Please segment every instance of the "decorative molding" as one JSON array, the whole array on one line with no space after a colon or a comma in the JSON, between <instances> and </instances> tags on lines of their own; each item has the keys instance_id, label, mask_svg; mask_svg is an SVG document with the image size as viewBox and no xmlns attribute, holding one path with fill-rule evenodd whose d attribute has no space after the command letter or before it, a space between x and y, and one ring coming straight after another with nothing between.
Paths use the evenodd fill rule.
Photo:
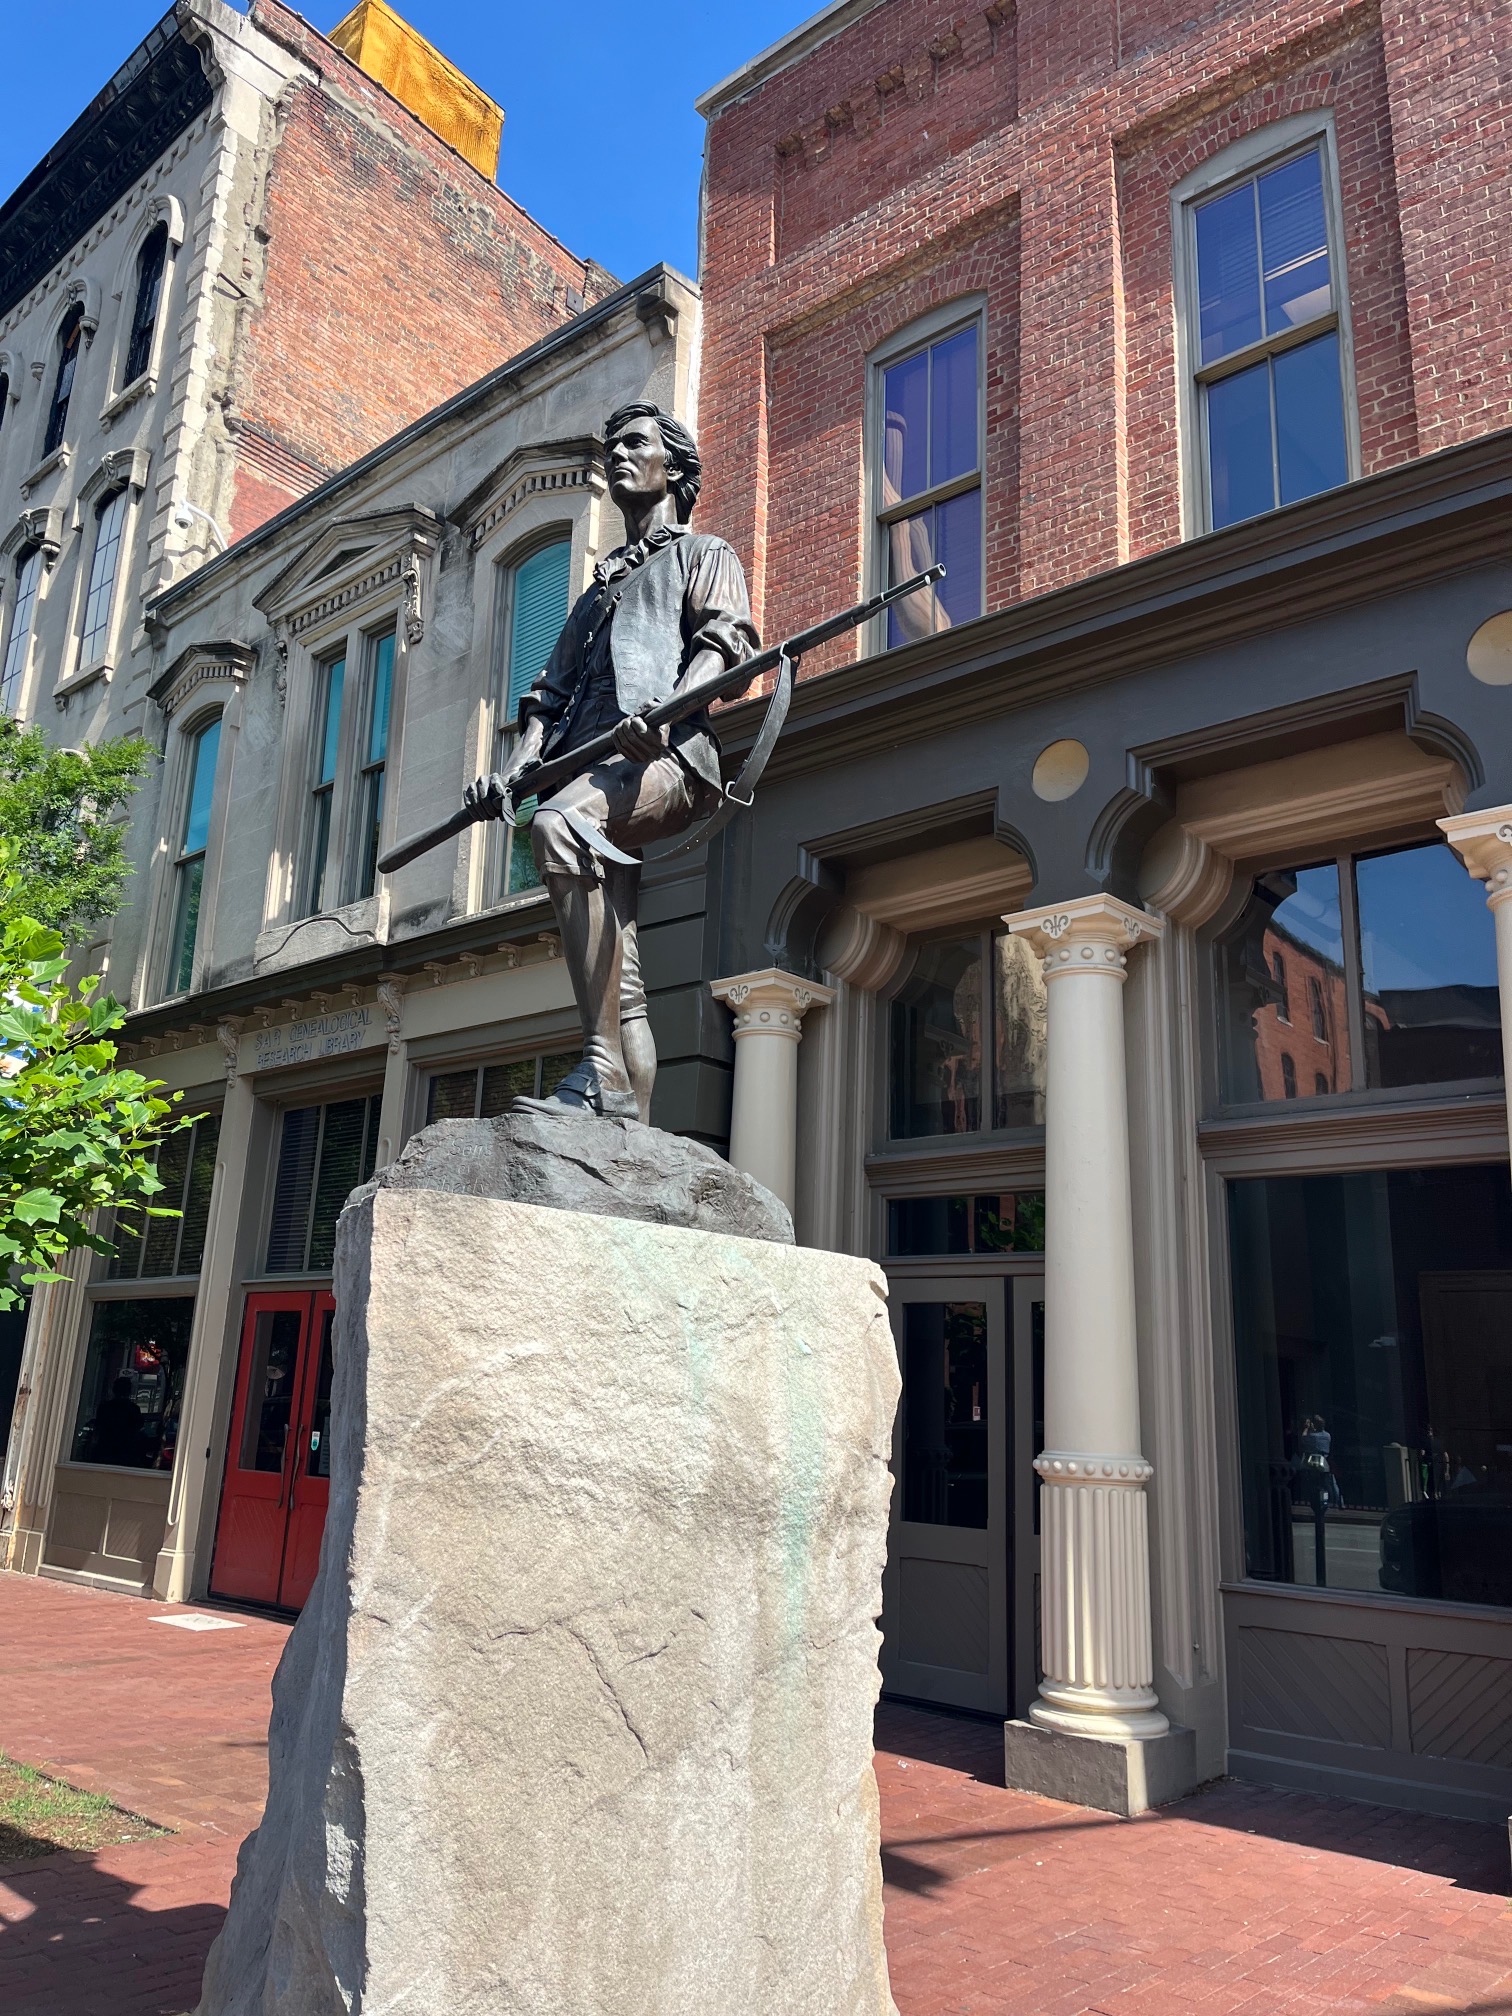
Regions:
<instances>
[{"instance_id":1,"label":"decorative molding","mask_svg":"<svg viewBox=\"0 0 1512 2016\"><path fill-rule=\"evenodd\" d=\"M1046 982L1076 973L1110 973L1122 981L1126 972L1125 951L1139 942L1158 938L1165 929L1164 920L1108 894L1097 894L1046 910L1009 914L1003 921L1014 936L1022 937L1042 955Z\"/></svg>"},{"instance_id":2,"label":"decorative molding","mask_svg":"<svg viewBox=\"0 0 1512 2016\"><path fill-rule=\"evenodd\" d=\"M226 1016L216 1024L216 1035L224 1054L226 1084L230 1087L236 1084L239 1064L239 1046L243 1019L233 1016Z\"/></svg>"},{"instance_id":3,"label":"decorative molding","mask_svg":"<svg viewBox=\"0 0 1512 2016\"><path fill-rule=\"evenodd\" d=\"M1059 1451L1045 1451L1035 1458L1033 1467L1045 1481L1067 1482L1100 1480L1114 1486L1138 1487L1148 1483L1154 1474L1153 1467L1146 1459L1139 1455L1117 1456L1077 1455Z\"/></svg>"},{"instance_id":4,"label":"decorative molding","mask_svg":"<svg viewBox=\"0 0 1512 2016\"><path fill-rule=\"evenodd\" d=\"M73 522L76 530L82 526L87 509L97 497L119 488L128 487L140 494L145 490L150 462L150 452L145 446L109 450L81 486L76 496Z\"/></svg>"},{"instance_id":5,"label":"decorative molding","mask_svg":"<svg viewBox=\"0 0 1512 2016\"><path fill-rule=\"evenodd\" d=\"M385 1016L388 1038L388 1048L391 1054L400 1054L402 1047L403 993L402 977L386 976L377 983L376 999Z\"/></svg>"},{"instance_id":6,"label":"decorative molding","mask_svg":"<svg viewBox=\"0 0 1512 2016\"><path fill-rule=\"evenodd\" d=\"M836 995L836 989L772 967L710 982L712 997L730 1007L734 1015L734 1040L753 1035L775 1036L800 1041L803 1018L811 1007L831 1005Z\"/></svg>"},{"instance_id":7,"label":"decorative molding","mask_svg":"<svg viewBox=\"0 0 1512 2016\"><path fill-rule=\"evenodd\" d=\"M1163 1734L1168 1726L1153 1686L1147 1503L1144 1486L1151 1467L1138 1457L1071 1456L1049 1451L1034 1464L1046 1487L1040 1497L1042 1548L1041 1588L1044 1679L1029 1713L1035 1723L1068 1733L1115 1738L1143 1738Z\"/></svg>"},{"instance_id":8,"label":"decorative molding","mask_svg":"<svg viewBox=\"0 0 1512 2016\"><path fill-rule=\"evenodd\" d=\"M677 306L661 288L648 288L636 297L635 308L637 318L645 327L652 347L657 348L674 337L678 319Z\"/></svg>"},{"instance_id":9,"label":"decorative molding","mask_svg":"<svg viewBox=\"0 0 1512 2016\"><path fill-rule=\"evenodd\" d=\"M1176 922L1194 928L1208 921L1222 906L1233 883L1234 861L1178 822L1173 821L1159 831L1150 842L1141 865L1140 895L1149 908Z\"/></svg>"},{"instance_id":10,"label":"decorative molding","mask_svg":"<svg viewBox=\"0 0 1512 2016\"><path fill-rule=\"evenodd\" d=\"M441 523L434 513L416 505L329 523L253 600L276 634L292 640L396 588L404 603L406 636L414 643L423 635L420 596L422 566L436 554L441 540ZM411 636L413 624L422 626Z\"/></svg>"},{"instance_id":11,"label":"decorative molding","mask_svg":"<svg viewBox=\"0 0 1512 2016\"><path fill-rule=\"evenodd\" d=\"M78 668L73 674L57 683L52 692L56 708L61 712L66 711L72 696L100 680L107 684L112 680L115 667L113 657L101 656Z\"/></svg>"},{"instance_id":12,"label":"decorative molding","mask_svg":"<svg viewBox=\"0 0 1512 2016\"><path fill-rule=\"evenodd\" d=\"M117 418L138 400L155 394L159 384L159 376L149 369L138 376L107 401L100 414L99 421L102 430L108 432Z\"/></svg>"},{"instance_id":13,"label":"decorative molding","mask_svg":"<svg viewBox=\"0 0 1512 2016\"><path fill-rule=\"evenodd\" d=\"M61 508L55 505L29 508L21 513L0 545L0 557L10 557L34 546L41 551L44 565L50 570L60 554L64 527Z\"/></svg>"},{"instance_id":14,"label":"decorative molding","mask_svg":"<svg viewBox=\"0 0 1512 2016\"><path fill-rule=\"evenodd\" d=\"M1512 897L1512 806L1502 806L1491 810L1441 818L1436 822L1473 877L1487 885L1487 903L1494 909Z\"/></svg>"},{"instance_id":15,"label":"decorative molding","mask_svg":"<svg viewBox=\"0 0 1512 2016\"><path fill-rule=\"evenodd\" d=\"M65 441L47 455L23 477L19 487L23 502L28 500L32 491L49 476L67 471L73 455L69 444Z\"/></svg>"},{"instance_id":16,"label":"decorative molding","mask_svg":"<svg viewBox=\"0 0 1512 2016\"><path fill-rule=\"evenodd\" d=\"M841 981L874 993L887 986L899 970L908 951L907 938L892 926L847 905L833 915L820 936L816 957L822 969Z\"/></svg>"},{"instance_id":17,"label":"decorative molding","mask_svg":"<svg viewBox=\"0 0 1512 2016\"><path fill-rule=\"evenodd\" d=\"M1374 1098L1328 1101L1287 1102L1287 1110L1237 1115L1203 1122L1198 1129L1199 1150L1217 1174L1315 1173L1380 1168L1433 1166L1481 1160L1505 1161L1507 1150L1507 1106L1501 1091L1489 1088L1466 1096L1401 1105Z\"/></svg>"},{"instance_id":18,"label":"decorative molding","mask_svg":"<svg viewBox=\"0 0 1512 2016\"><path fill-rule=\"evenodd\" d=\"M586 436L524 446L512 452L462 504L454 515L475 550L522 505L538 496L571 493L602 495L607 490L602 443L594 436Z\"/></svg>"},{"instance_id":19,"label":"decorative molding","mask_svg":"<svg viewBox=\"0 0 1512 2016\"><path fill-rule=\"evenodd\" d=\"M183 244L186 234L185 218L182 206L175 194L163 191L149 197L144 207L144 213L149 222L149 229L161 223L166 226L169 245L176 249Z\"/></svg>"},{"instance_id":20,"label":"decorative molding","mask_svg":"<svg viewBox=\"0 0 1512 2016\"><path fill-rule=\"evenodd\" d=\"M228 681L238 687L245 684L256 662L256 650L236 640L217 640L192 645L179 654L170 665L148 688L148 696L168 719L202 686L215 681Z\"/></svg>"},{"instance_id":21,"label":"decorative molding","mask_svg":"<svg viewBox=\"0 0 1512 2016\"><path fill-rule=\"evenodd\" d=\"M92 275L76 275L63 286L60 299L65 312L77 303L81 310L79 326L86 347L90 346L99 326L101 311L101 292L99 280Z\"/></svg>"}]
</instances>

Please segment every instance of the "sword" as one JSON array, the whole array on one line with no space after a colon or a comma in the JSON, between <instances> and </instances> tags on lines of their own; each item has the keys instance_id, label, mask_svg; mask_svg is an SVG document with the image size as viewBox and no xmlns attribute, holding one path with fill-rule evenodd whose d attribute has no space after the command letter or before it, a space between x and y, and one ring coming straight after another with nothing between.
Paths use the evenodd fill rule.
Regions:
<instances>
[{"instance_id":1,"label":"sword","mask_svg":"<svg viewBox=\"0 0 1512 2016\"><path fill-rule=\"evenodd\" d=\"M864 622L896 602L945 578L945 567L939 562L910 579L883 591L690 689L675 693L644 712L641 717L652 730L676 722L704 709L711 701L742 691L750 682L777 667L784 658L795 668L801 656ZM512 778L504 796L461 806L441 821L395 844L378 857L377 872L390 874L479 821L498 818L519 824L519 808L529 797L540 801L614 751L613 731L604 732L561 755L532 764Z\"/></svg>"}]
</instances>

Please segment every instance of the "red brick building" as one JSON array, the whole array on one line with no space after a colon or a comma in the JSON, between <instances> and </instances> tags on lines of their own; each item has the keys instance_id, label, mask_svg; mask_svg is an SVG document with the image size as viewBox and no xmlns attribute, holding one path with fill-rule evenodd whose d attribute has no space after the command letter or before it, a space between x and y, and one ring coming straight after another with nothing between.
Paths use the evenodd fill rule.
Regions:
<instances>
[{"instance_id":1,"label":"red brick building","mask_svg":"<svg viewBox=\"0 0 1512 2016\"><path fill-rule=\"evenodd\" d=\"M800 1239L868 1256L887 1268L903 1378L882 1620L886 1690L1004 1717L1008 1783L1126 1811L1220 1772L1489 1817L1511 1805L1512 1227L1502 1027L1512 1030L1512 939L1486 907L1512 921L1512 385L1508 8L1419 0L1240 0L1204 10L1166 0L838 0L705 96L701 519L740 549L768 641L940 559L942 589L809 659L752 814L731 827L715 869L720 998L735 1006L731 1157L794 1200ZM744 701L721 720L731 751L750 746L757 707Z\"/></svg>"},{"instance_id":2,"label":"red brick building","mask_svg":"<svg viewBox=\"0 0 1512 2016\"><path fill-rule=\"evenodd\" d=\"M703 268L706 314L703 403L709 513L748 555L768 627L796 627L863 574L865 361L894 330L967 293L985 299L985 609L992 610L1167 547L1198 526L1195 473L1182 467L1187 400L1182 371L1172 197L1186 179L1235 144L1293 118L1326 135L1338 263L1347 269L1356 435L1350 473L1364 476L1505 425L1512 416L1512 366L1504 315L1512 253L1487 201L1507 173L1509 109L1498 79L1512 51L1506 12L1431 4L1237 4L1200 16L1168 0L960 7L954 0L837 4L709 95Z\"/></svg>"}]
</instances>

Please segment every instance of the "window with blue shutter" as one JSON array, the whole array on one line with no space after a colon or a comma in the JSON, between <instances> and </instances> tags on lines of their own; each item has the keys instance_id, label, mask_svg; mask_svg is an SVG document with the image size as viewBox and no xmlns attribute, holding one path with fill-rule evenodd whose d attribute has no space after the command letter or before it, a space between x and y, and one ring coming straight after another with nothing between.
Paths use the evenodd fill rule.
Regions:
<instances>
[{"instance_id":1,"label":"window with blue shutter","mask_svg":"<svg viewBox=\"0 0 1512 2016\"><path fill-rule=\"evenodd\" d=\"M571 543L564 540L538 550L514 569L510 613L506 726L515 725L520 701L549 659L567 616Z\"/></svg>"}]
</instances>

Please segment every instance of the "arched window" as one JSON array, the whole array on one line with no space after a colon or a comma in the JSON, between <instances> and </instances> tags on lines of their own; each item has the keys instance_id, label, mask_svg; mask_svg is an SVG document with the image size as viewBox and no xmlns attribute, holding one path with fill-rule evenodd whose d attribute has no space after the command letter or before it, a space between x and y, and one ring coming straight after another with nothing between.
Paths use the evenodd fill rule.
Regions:
<instances>
[{"instance_id":1,"label":"arched window","mask_svg":"<svg viewBox=\"0 0 1512 2016\"><path fill-rule=\"evenodd\" d=\"M168 981L170 993L183 994L192 986L195 954L222 717L216 716L197 731L190 750L181 840L175 870L177 883L174 936Z\"/></svg>"},{"instance_id":2,"label":"arched window","mask_svg":"<svg viewBox=\"0 0 1512 2016\"><path fill-rule=\"evenodd\" d=\"M499 685L501 702L496 736L495 767L502 769L515 740L520 703L548 660L565 621L569 607L571 543L565 538L539 548L515 566L500 569L498 634L504 650ZM504 857L500 865L500 895L509 895L536 886L538 878L528 833L524 828L505 833Z\"/></svg>"},{"instance_id":3,"label":"arched window","mask_svg":"<svg viewBox=\"0 0 1512 2016\"><path fill-rule=\"evenodd\" d=\"M3 664L0 668L0 711L14 713L20 699L20 689L26 665L36 596L42 563L41 549L33 546L17 560L15 591Z\"/></svg>"},{"instance_id":4,"label":"arched window","mask_svg":"<svg viewBox=\"0 0 1512 2016\"><path fill-rule=\"evenodd\" d=\"M0 371L0 432L3 429L10 402L10 388L8 376Z\"/></svg>"},{"instance_id":5,"label":"arched window","mask_svg":"<svg viewBox=\"0 0 1512 2016\"><path fill-rule=\"evenodd\" d=\"M167 259L168 233L166 224L159 224L147 237L138 256L135 303L122 383L131 385L149 366Z\"/></svg>"},{"instance_id":6,"label":"arched window","mask_svg":"<svg viewBox=\"0 0 1512 2016\"><path fill-rule=\"evenodd\" d=\"M112 608L119 567L120 550L128 497L127 489L117 490L101 503L96 514L96 531L83 624L80 656L81 664L88 665L104 655L109 645Z\"/></svg>"},{"instance_id":7,"label":"arched window","mask_svg":"<svg viewBox=\"0 0 1512 2016\"><path fill-rule=\"evenodd\" d=\"M43 447L44 458L62 445L81 344L83 309L81 304L76 304L67 317L60 332L58 367Z\"/></svg>"}]
</instances>

